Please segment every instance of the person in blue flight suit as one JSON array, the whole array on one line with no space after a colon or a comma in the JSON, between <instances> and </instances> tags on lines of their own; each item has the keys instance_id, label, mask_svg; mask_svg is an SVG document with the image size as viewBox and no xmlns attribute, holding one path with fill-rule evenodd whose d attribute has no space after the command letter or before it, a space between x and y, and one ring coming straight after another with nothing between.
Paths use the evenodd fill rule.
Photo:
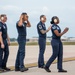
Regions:
<instances>
[{"instance_id":1,"label":"person in blue flight suit","mask_svg":"<svg viewBox=\"0 0 75 75\"><path fill-rule=\"evenodd\" d=\"M46 34L51 28L51 26L49 26L49 27L46 31L45 21L46 23L46 16L45 15L41 15L40 17L40 21L37 25L37 29L39 37L38 41L39 47L39 53L38 64L38 68L44 68L45 63L44 62L44 54L46 46Z\"/></svg>"},{"instance_id":2,"label":"person in blue flight suit","mask_svg":"<svg viewBox=\"0 0 75 75\"><path fill-rule=\"evenodd\" d=\"M70 29L66 27L62 33L61 30L59 26L58 27L59 22L59 18L57 16L53 16L55 17L52 17L52 22L51 20L52 28L51 26L52 35L52 39L51 43L53 51L53 53L51 57L48 61L45 66L45 70L48 72L50 72L52 71L48 68L50 67L52 63L56 58L57 56L57 66L58 72L67 72L67 71L63 69L62 65L63 55L63 46L61 40L61 36L65 34L65 33Z\"/></svg>"},{"instance_id":3,"label":"person in blue flight suit","mask_svg":"<svg viewBox=\"0 0 75 75\"><path fill-rule=\"evenodd\" d=\"M26 39L27 32L26 31L26 27L31 27L31 25L28 19L28 17L27 13L22 13L20 17L20 19L17 23L16 26L18 33L18 41L19 47L16 60L15 67L15 71L19 71L23 72L28 70L29 69L25 67L24 64L25 51Z\"/></svg>"},{"instance_id":4,"label":"person in blue flight suit","mask_svg":"<svg viewBox=\"0 0 75 75\"><path fill-rule=\"evenodd\" d=\"M5 22L7 21L7 16L4 14L3 13L0 17L0 71L5 71L3 70L10 71L10 69L6 67L9 54L9 47L8 46L10 45L10 41L7 31L7 26Z\"/></svg>"}]
</instances>

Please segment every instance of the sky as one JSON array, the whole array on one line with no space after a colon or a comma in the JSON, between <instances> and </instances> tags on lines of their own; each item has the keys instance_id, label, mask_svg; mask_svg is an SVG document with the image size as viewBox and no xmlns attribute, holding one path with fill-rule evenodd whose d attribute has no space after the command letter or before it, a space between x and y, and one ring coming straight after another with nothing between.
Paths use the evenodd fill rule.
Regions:
<instances>
[{"instance_id":1,"label":"sky","mask_svg":"<svg viewBox=\"0 0 75 75\"><path fill-rule=\"evenodd\" d=\"M68 33L67 33L64 35L62 36L71 37L75 37L75 33L72 32L75 32L75 0L0 0L0 14L6 14L8 18L8 21L6 23L8 27L8 33L11 39L12 38L17 38L18 33L17 35L16 23L19 19L20 16L22 12L27 12L29 16L29 20L32 26L31 28L27 28L27 38L37 37L38 36L37 29L37 23L41 20L39 19L40 15L44 14L45 16L46 14L47 19L46 26L47 29L50 25L50 22L52 17L54 16L58 16L60 20L59 26L60 26L62 30L62 32L65 27L69 27L69 29ZM47 33L47 36L52 36L51 31Z\"/></svg>"}]
</instances>

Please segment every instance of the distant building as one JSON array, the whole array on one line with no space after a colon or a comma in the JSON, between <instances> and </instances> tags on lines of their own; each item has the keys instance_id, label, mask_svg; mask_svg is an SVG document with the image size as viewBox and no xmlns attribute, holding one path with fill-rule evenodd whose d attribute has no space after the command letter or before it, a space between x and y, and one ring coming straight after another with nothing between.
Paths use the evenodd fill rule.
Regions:
<instances>
[{"instance_id":1,"label":"distant building","mask_svg":"<svg viewBox=\"0 0 75 75\"><path fill-rule=\"evenodd\" d=\"M69 42L75 42L75 37L69 37L63 36L62 38L61 36L61 40L64 42L68 41ZM38 42L38 37L35 37L31 38L27 38L26 41L29 42ZM47 42L51 42L52 38L53 37L47 37L46 40ZM11 38L10 41L13 42L17 42L17 39L13 38Z\"/></svg>"},{"instance_id":2,"label":"distant building","mask_svg":"<svg viewBox=\"0 0 75 75\"><path fill-rule=\"evenodd\" d=\"M68 38L70 42L71 41L75 42L75 37L70 37Z\"/></svg>"},{"instance_id":3,"label":"distant building","mask_svg":"<svg viewBox=\"0 0 75 75\"><path fill-rule=\"evenodd\" d=\"M38 42L38 37L32 37L34 38L30 38L29 41L30 42ZM46 41L47 39L47 42L50 42L52 38L51 37L47 37Z\"/></svg>"},{"instance_id":4,"label":"distant building","mask_svg":"<svg viewBox=\"0 0 75 75\"><path fill-rule=\"evenodd\" d=\"M29 42L37 42L38 41L38 37L34 37L34 38L29 39Z\"/></svg>"},{"instance_id":5,"label":"distant building","mask_svg":"<svg viewBox=\"0 0 75 75\"><path fill-rule=\"evenodd\" d=\"M60 38L62 39L60 40L64 41L68 41L69 40L68 37L64 36Z\"/></svg>"}]
</instances>

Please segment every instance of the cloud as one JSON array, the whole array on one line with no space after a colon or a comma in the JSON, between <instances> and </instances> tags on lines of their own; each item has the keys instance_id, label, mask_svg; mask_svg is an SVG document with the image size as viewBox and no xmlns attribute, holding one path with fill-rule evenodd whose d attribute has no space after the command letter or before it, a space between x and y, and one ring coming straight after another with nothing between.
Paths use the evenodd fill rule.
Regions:
<instances>
[{"instance_id":1,"label":"cloud","mask_svg":"<svg viewBox=\"0 0 75 75\"><path fill-rule=\"evenodd\" d=\"M18 11L22 9L16 6L10 5L5 5L7 6L3 6L2 9L6 11L6 10L11 11L17 11L18 9Z\"/></svg>"},{"instance_id":2,"label":"cloud","mask_svg":"<svg viewBox=\"0 0 75 75\"><path fill-rule=\"evenodd\" d=\"M49 14L49 8L46 6L44 6L38 9L34 9L31 11L29 11L30 16L34 17L38 17L42 14L47 14L45 15Z\"/></svg>"},{"instance_id":3,"label":"cloud","mask_svg":"<svg viewBox=\"0 0 75 75\"><path fill-rule=\"evenodd\" d=\"M10 14L15 14L15 15L20 13L22 10L23 9L17 6L11 5L6 5L4 6L0 6L0 8L1 12L0 13L6 13L7 14L13 16Z\"/></svg>"},{"instance_id":4,"label":"cloud","mask_svg":"<svg viewBox=\"0 0 75 75\"><path fill-rule=\"evenodd\" d=\"M45 13L49 13L49 8L46 6L44 6L42 10L44 14Z\"/></svg>"}]
</instances>

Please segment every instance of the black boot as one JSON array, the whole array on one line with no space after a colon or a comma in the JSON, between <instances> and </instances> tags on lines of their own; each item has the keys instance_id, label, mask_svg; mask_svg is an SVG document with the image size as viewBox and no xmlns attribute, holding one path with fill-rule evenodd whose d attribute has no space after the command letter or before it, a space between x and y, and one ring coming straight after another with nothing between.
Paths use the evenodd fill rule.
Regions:
<instances>
[{"instance_id":1,"label":"black boot","mask_svg":"<svg viewBox=\"0 0 75 75\"><path fill-rule=\"evenodd\" d=\"M62 70L58 70L58 72L65 72L66 74L67 70L61 69Z\"/></svg>"},{"instance_id":2,"label":"black boot","mask_svg":"<svg viewBox=\"0 0 75 75\"><path fill-rule=\"evenodd\" d=\"M20 69L19 68L15 68L15 71L20 71Z\"/></svg>"},{"instance_id":3,"label":"black boot","mask_svg":"<svg viewBox=\"0 0 75 75\"><path fill-rule=\"evenodd\" d=\"M0 67L0 71L4 72L3 71L5 70L1 68Z\"/></svg>"},{"instance_id":4,"label":"black boot","mask_svg":"<svg viewBox=\"0 0 75 75\"><path fill-rule=\"evenodd\" d=\"M45 67L44 68L47 72L51 72L51 70L49 68Z\"/></svg>"},{"instance_id":5,"label":"black boot","mask_svg":"<svg viewBox=\"0 0 75 75\"><path fill-rule=\"evenodd\" d=\"M5 70L7 71L10 71L10 69L6 67L1 68Z\"/></svg>"},{"instance_id":6,"label":"black boot","mask_svg":"<svg viewBox=\"0 0 75 75\"><path fill-rule=\"evenodd\" d=\"M38 66L38 68L44 69L45 66Z\"/></svg>"},{"instance_id":7,"label":"black boot","mask_svg":"<svg viewBox=\"0 0 75 75\"><path fill-rule=\"evenodd\" d=\"M28 71L28 68L24 68L26 67L20 69L21 72Z\"/></svg>"}]
</instances>

